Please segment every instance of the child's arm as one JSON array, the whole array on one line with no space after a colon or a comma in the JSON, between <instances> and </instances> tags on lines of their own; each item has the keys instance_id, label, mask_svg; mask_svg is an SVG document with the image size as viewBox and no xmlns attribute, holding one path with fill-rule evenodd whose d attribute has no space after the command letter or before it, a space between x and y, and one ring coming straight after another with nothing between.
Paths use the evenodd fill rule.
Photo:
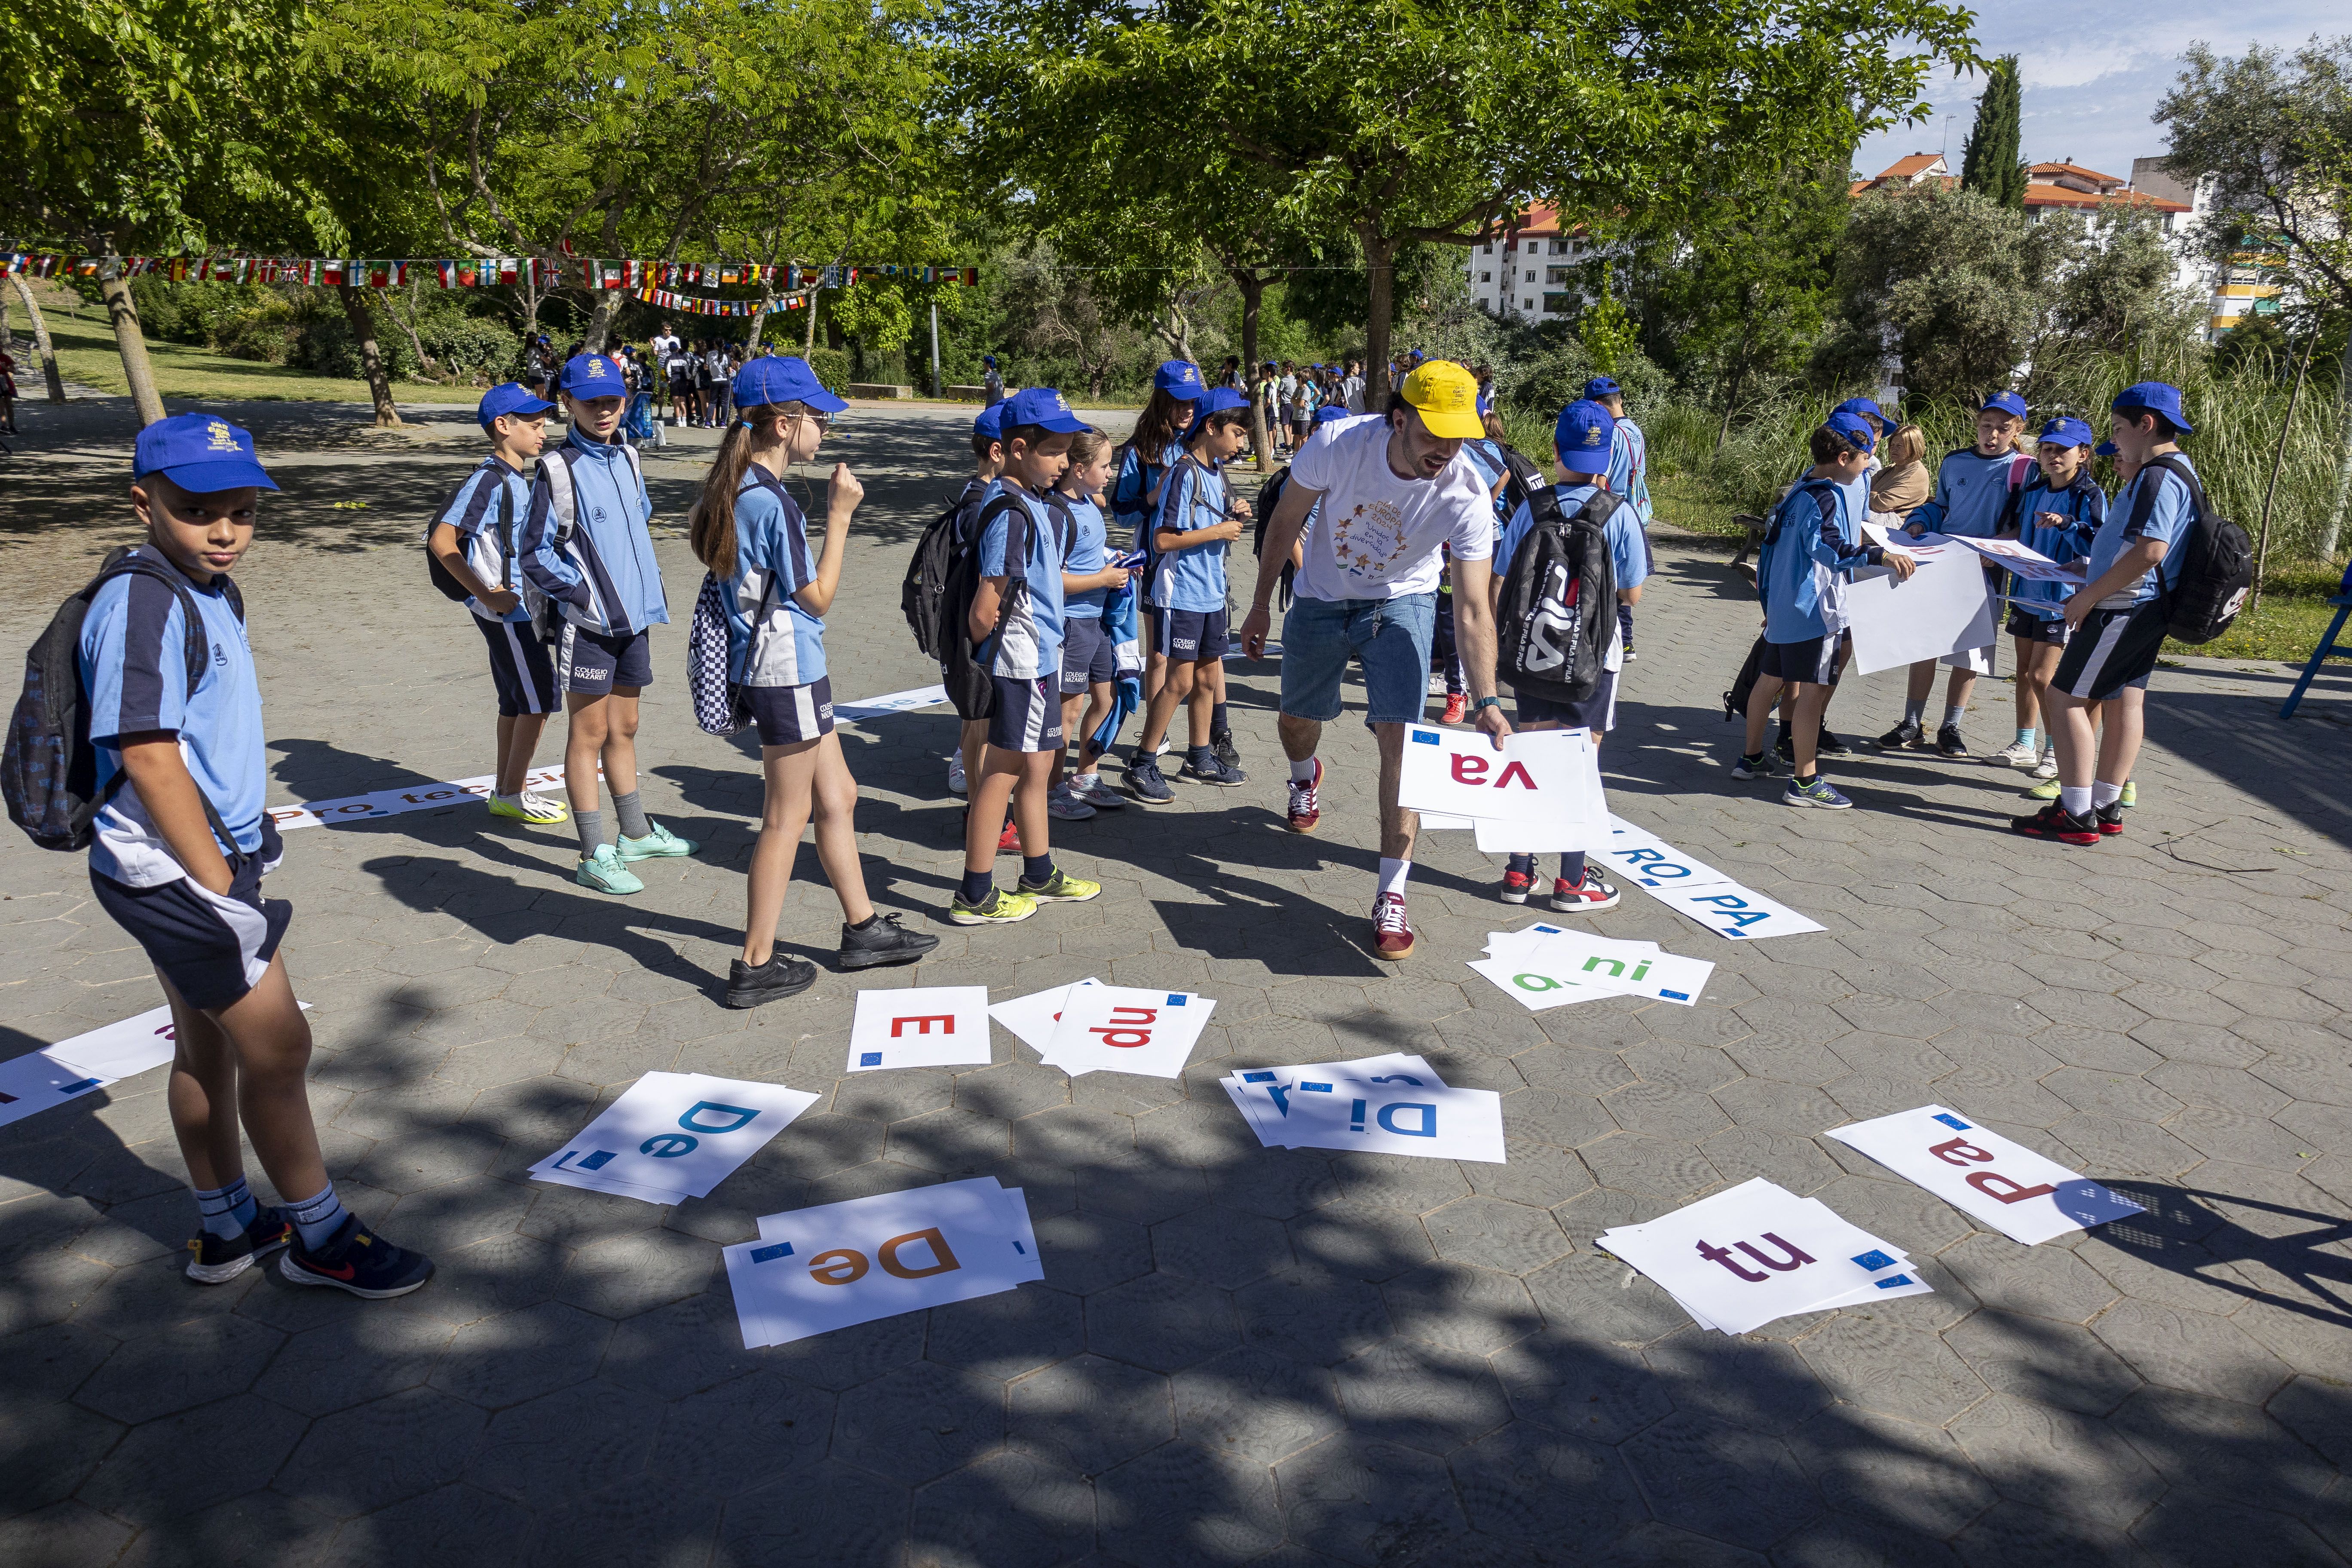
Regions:
<instances>
[{"instance_id":1,"label":"child's arm","mask_svg":"<svg viewBox=\"0 0 2352 1568\"><path fill-rule=\"evenodd\" d=\"M199 885L216 894L226 894L232 884L232 871L211 826L201 793L184 763L176 731L142 732L117 737L122 763L146 815L178 862Z\"/></svg>"},{"instance_id":2,"label":"child's arm","mask_svg":"<svg viewBox=\"0 0 2352 1568\"><path fill-rule=\"evenodd\" d=\"M1169 521L1182 515L1201 478L1194 472L1187 471L1168 497L1153 537L1156 549L1162 552L1194 548L1237 540L1243 529L1240 520L1231 518L1199 529L1183 529Z\"/></svg>"},{"instance_id":3,"label":"child's arm","mask_svg":"<svg viewBox=\"0 0 2352 1568\"><path fill-rule=\"evenodd\" d=\"M794 597L812 614L821 617L827 613L837 591L852 513L865 494L862 484L844 463L837 462L829 482L826 532L813 582L800 589Z\"/></svg>"},{"instance_id":4,"label":"child's arm","mask_svg":"<svg viewBox=\"0 0 2352 1568\"><path fill-rule=\"evenodd\" d=\"M975 645L982 642L993 634L1010 580L1009 576L983 577L977 586L967 626L969 637Z\"/></svg>"},{"instance_id":5,"label":"child's arm","mask_svg":"<svg viewBox=\"0 0 2352 1568\"><path fill-rule=\"evenodd\" d=\"M551 490L542 474L534 476L525 521L521 530L518 555L526 578L549 597L566 601L586 609L592 600L583 576L563 555L555 542L556 522L551 510Z\"/></svg>"},{"instance_id":6,"label":"child's arm","mask_svg":"<svg viewBox=\"0 0 2352 1568\"><path fill-rule=\"evenodd\" d=\"M455 525L443 521L435 524L429 541L432 552L444 567L477 601L494 615L504 616L520 603L520 595L484 583L473 571L464 553L463 538Z\"/></svg>"}]
</instances>

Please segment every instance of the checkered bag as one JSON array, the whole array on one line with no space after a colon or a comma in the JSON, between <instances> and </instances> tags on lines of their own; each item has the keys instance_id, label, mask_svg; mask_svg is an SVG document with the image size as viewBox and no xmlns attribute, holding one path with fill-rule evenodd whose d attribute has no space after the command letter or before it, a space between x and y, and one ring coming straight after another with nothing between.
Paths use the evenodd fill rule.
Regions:
<instances>
[{"instance_id":1,"label":"checkered bag","mask_svg":"<svg viewBox=\"0 0 2352 1568\"><path fill-rule=\"evenodd\" d=\"M707 572L695 606L688 639L688 680L697 723L706 732L724 736L739 732L751 721L747 690L730 678L730 641L725 602L716 575Z\"/></svg>"}]
</instances>

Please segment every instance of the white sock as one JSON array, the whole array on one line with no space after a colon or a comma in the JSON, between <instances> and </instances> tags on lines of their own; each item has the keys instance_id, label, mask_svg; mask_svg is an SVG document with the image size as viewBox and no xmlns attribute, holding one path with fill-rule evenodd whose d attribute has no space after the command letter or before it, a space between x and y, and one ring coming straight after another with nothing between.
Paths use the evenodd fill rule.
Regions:
<instances>
[{"instance_id":1,"label":"white sock","mask_svg":"<svg viewBox=\"0 0 2352 1568\"><path fill-rule=\"evenodd\" d=\"M2119 799L2122 793L2122 785L2095 780L2092 789L2092 805L2102 808L2114 805Z\"/></svg>"},{"instance_id":2,"label":"white sock","mask_svg":"<svg viewBox=\"0 0 2352 1568\"><path fill-rule=\"evenodd\" d=\"M1302 761L1295 760L1290 763L1290 773L1292 782L1299 784L1312 784L1316 776L1317 760L1311 757Z\"/></svg>"},{"instance_id":3,"label":"white sock","mask_svg":"<svg viewBox=\"0 0 2352 1568\"><path fill-rule=\"evenodd\" d=\"M2092 804L2093 789L2089 786L2062 786L2060 793L2061 805L2070 815L2079 817L2089 814L2093 808Z\"/></svg>"},{"instance_id":4,"label":"white sock","mask_svg":"<svg viewBox=\"0 0 2352 1568\"><path fill-rule=\"evenodd\" d=\"M1965 706L1956 705L1948 705L1944 710L1942 724L1948 727L1956 727L1966 714Z\"/></svg>"},{"instance_id":5,"label":"white sock","mask_svg":"<svg viewBox=\"0 0 2352 1568\"><path fill-rule=\"evenodd\" d=\"M1412 867L1411 860L1383 857L1380 859L1379 877L1379 891L1382 894L1394 893L1401 896L1404 893Z\"/></svg>"}]
</instances>

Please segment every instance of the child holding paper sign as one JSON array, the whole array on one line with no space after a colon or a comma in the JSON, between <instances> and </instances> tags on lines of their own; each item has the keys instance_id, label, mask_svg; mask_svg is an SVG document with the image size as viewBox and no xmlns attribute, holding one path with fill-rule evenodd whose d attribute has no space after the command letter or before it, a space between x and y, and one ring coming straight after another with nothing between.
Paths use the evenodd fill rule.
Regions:
<instances>
[{"instance_id":1,"label":"child holding paper sign","mask_svg":"<svg viewBox=\"0 0 2352 1568\"><path fill-rule=\"evenodd\" d=\"M2060 563L2087 557L2091 542L2105 515L2106 497L2091 474L2089 461L2093 434L2086 422L2072 417L2056 417L2046 422L2037 446L2038 478L2016 494L2000 533ZM2056 579L2012 577L2007 628L2015 642L2017 735L2012 744L1990 760L2007 765L2033 769L2038 778L2056 777L2055 740L2050 740L2046 756L2036 742L2050 681L2068 637L2063 609L2075 585Z\"/></svg>"}]
</instances>

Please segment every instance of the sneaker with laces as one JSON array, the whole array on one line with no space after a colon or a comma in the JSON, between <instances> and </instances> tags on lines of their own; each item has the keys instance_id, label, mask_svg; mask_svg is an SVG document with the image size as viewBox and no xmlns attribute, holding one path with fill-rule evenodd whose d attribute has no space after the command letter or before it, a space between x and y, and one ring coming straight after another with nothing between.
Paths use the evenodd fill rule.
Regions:
<instances>
[{"instance_id":1,"label":"sneaker with laces","mask_svg":"<svg viewBox=\"0 0 2352 1568\"><path fill-rule=\"evenodd\" d=\"M1938 729L1935 749L1941 757L1952 760L1968 760L1971 755L1957 724L1944 724Z\"/></svg>"},{"instance_id":2,"label":"sneaker with laces","mask_svg":"<svg viewBox=\"0 0 2352 1568\"><path fill-rule=\"evenodd\" d=\"M731 1009L746 1009L803 993L814 985L819 972L814 963L793 958L778 949L766 963L755 967L740 959L731 961L728 986L722 1004Z\"/></svg>"},{"instance_id":3,"label":"sneaker with laces","mask_svg":"<svg viewBox=\"0 0 2352 1568\"><path fill-rule=\"evenodd\" d=\"M1594 867L1587 863L1580 882L1572 884L1564 879L1555 879L1549 906L1556 911L1566 913L1594 913L1616 907L1622 898L1620 890L1603 879Z\"/></svg>"},{"instance_id":4,"label":"sneaker with laces","mask_svg":"<svg viewBox=\"0 0 2352 1568\"><path fill-rule=\"evenodd\" d=\"M2044 752L2038 760L2032 771L2031 776L2038 780L2054 780L2058 777L2059 766L2053 746Z\"/></svg>"},{"instance_id":5,"label":"sneaker with laces","mask_svg":"<svg viewBox=\"0 0 2352 1568\"><path fill-rule=\"evenodd\" d=\"M1410 957L1415 949L1415 937L1408 921L1406 900L1402 893L1383 893L1378 894L1372 916L1374 930L1374 957L1393 962Z\"/></svg>"},{"instance_id":6,"label":"sneaker with laces","mask_svg":"<svg viewBox=\"0 0 2352 1568\"><path fill-rule=\"evenodd\" d=\"M2136 781L2127 780L2123 784L2117 805L2127 809L2136 807L2137 802Z\"/></svg>"},{"instance_id":7,"label":"sneaker with laces","mask_svg":"<svg viewBox=\"0 0 2352 1568\"><path fill-rule=\"evenodd\" d=\"M1089 901L1098 897L1102 889L1098 883L1070 876L1067 872L1056 867L1054 875L1043 883L1032 883L1024 876L1017 885L1018 895L1035 902L1077 902Z\"/></svg>"},{"instance_id":8,"label":"sneaker with laces","mask_svg":"<svg viewBox=\"0 0 2352 1568\"><path fill-rule=\"evenodd\" d=\"M1286 826L1294 833L1307 834L1315 831L1319 822L1318 791L1324 772L1322 763L1317 758L1312 779L1303 783L1295 779L1289 781L1286 811Z\"/></svg>"},{"instance_id":9,"label":"sneaker with laces","mask_svg":"<svg viewBox=\"0 0 2352 1568\"><path fill-rule=\"evenodd\" d=\"M918 962L940 944L936 935L906 930L898 914L884 914L861 930L845 922L836 960L845 971L898 965Z\"/></svg>"},{"instance_id":10,"label":"sneaker with laces","mask_svg":"<svg viewBox=\"0 0 2352 1568\"><path fill-rule=\"evenodd\" d=\"M521 821L531 826L557 826L569 821L569 806L526 793L510 801L496 795L488 797L488 811L491 816Z\"/></svg>"},{"instance_id":11,"label":"sneaker with laces","mask_svg":"<svg viewBox=\"0 0 2352 1568\"><path fill-rule=\"evenodd\" d=\"M1449 693L1439 723L1447 726L1458 726L1465 722L1467 710L1467 698L1465 692Z\"/></svg>"},{"instance_id":12,"label":"sneaker with laces","mask_svg":"<svg viewBox=\"0 0 2352 1568\"><path fill-rule=\"evenodd\" d=\"M1055 786L1049 795L1048 815L1056 820L1079 821L1090 819L1098 814L1094 806L1076 796L1066 782Z\"/></svg>"},{"instance_id":13,"label":"sneaker with laces","mask_svg":"<svg viewBox=\"0 0 2352 1568\"><path fill-rule=\"evenodd\" d=\"M641 892L645 885L625 864L612 844L599 845L593 857L579 860L573 879L581 885L604 893L625 896Z\"/></svg>"},{"instance_id":14,"label":"sneaker with laces","mask_svg":"<svg viewBox=\"0 0 2352 1568\"><path fill-rule=\"evenodd\" d=\"M1629 663L1637 660L1638 655L1634 647L1629 643L1622 647L1622 662Z\"/></svg>"},{"instance_id":15,"label":"sneaker with laces","mask_svg":"<svg viewBox=\"0 0 2352 1568\"><path fill-rule=\"evenodd\" d=\"M1037 905L1034 899L992 888L988 897L977 904L968 903L959 892L951 901L949 917L951 923L967 926L1013 923L1028 919L1036 912Z\"/></svg>"},{"instance_id":16,"label":"sneaker with laces","mask_svg":"<svg viewBox=\"0 0 2352 1568\"><path fill-rule=\"evenodd\" d=\"M1794 763L1793 740L1784 726L1779 730L1771 752L1785 764L1793 770Z\"/></svg>"},{"instance_id":17,"label":"sneaker with laces","mask_svg":"<svg viewBox=\"0 0 2352 1568\"><path fill-rule=\"evenodd\" d=\"M620 837L617 846L620 858L626 862L648 858L686 857L695 854L699 846L696 842L677 837L659 823L648 821L648 833L639 837Z\"/></svg>"},{"instance_id":18,"label":"sneaker with laces","mask_svg":"<svg viewBox=\"0 0 2352 1568\"><path fill-rule=\"evenodd\" d=\"M2034 742L2028 741L2013 741L2011 744L1984 759L1991 765L2027 769L2034 768L2040 761L2040 752Z\"/></svg>"},{"instance_id":19,"label":"sneaker with laces","mask_svg":"<svg viewBox=\"0 0 2352 1568\"><path fill-rule=\"evenodd\" d=\"M1128 802L1116 789L1101 778L1098 773L1089 773L1072 779L1072 793L1075 797L1101 810L1123 810Z\"/></svg>"},{"instance_id":20,"label":"sneaker with laces","mask_svg":"<svg viewBox=\"0 0 2352 1568\"><path fill-rule=\"evenodd\" d=\"M2106 806L2095 808L2094 815L2098 830L2102 837L2118 837L2124 832L2122 802L2118 801Z\"/></svg>"},{"instance_id":21,"label":"sneaker with laces","mask_svg":"<svg viewBox=\"0 0 2352 1568\"><path fill-rule=\"evenodd\" d=\"M1218 787L1238 787L1246 782L1246 774L1237 768L1229 767L1212 752L1202 759L1188 759L1179 775L1187 781L1210 784Z\"/></svg>"},{"instance_id":22,"label":"sneaker with laces","mask_svg":"<svg viewBox=\"0 0 2352 1568\"><path fill-rule=\"evenodd\" d=\"M1443 696L1445 690L1444 677L1441 674L1433 672L1427 678L1425 684L1425 695L1432 697Z\"/></svg>"},{"instance_id":23,"label":"sneaker with laces","mask_svg":"<svg viewBox=\"0 0 2352 1568\"><path fill-rule=\"evenodd\" d=\"M1528 901L1534 886L1535 879L1531 873L1507 869L1504 873L1499 896L1501 900L1508 904L1522 905Z\"/></svg>"},{"instance_id":24,"label":"sneaker with laces","mask_svg":"<svg viewBox=\"0 0 2352 1568\"><path fill-rule=\"evenodd\" d=\"M1157 757L1142 756L1131 762L1127 772L1128 790L1138 801L1147 805L1164 805L1173 802L1174 793L1162 773Z\"/></svg>"},{"instance_id":25,"label":"sneaker with laces","mask_svg":"<svg viewBox=\"0 0 2352 1568\"><path fill-rule=\"evenodd\" d=\"M2011 825L2012 831L2021 836L2078 846L2096 845L2100 840L2101 833L2095 813L2078 817L2067 812L2062 803L2053 802L2033 816L2013 819Z\"/></svg>"},{"instance_id":26,"label":"sneaker with laces","mask_svg":"<svg viewBox=\"0 0 2352 1568\"><path fill-rule=\"evenodd\" d=\"M1222 764L1237 772L1241 770L1241 758L1230 730L1213 731L1211 745L1213 752Z\"/></svg>"},{"instance_id":27,"label":"sneaker with laces","mask_svg":"<svg viewBox=\"0 0 2352 1568\"><path fill-rule=\"evenodd\" d=\"M950 793L958 795L967 795L968 784L962 754L960 750L950 753L947 759L948 765L947 784Z\"/></svg>"},{"instance_id":28,"label":"sneaker with laces","mask_svg":"<svg viewBox=\"0 0 2352 1568\"><path fill-rule=\"evenodd\" d=\"M1816 742L1817 755L1838 756L1850 754L1851 747L1833 732L1824 726L1819 730Z\"/></svg>"},{"instance_id":29,"label":"sneaker with laces","mask_svg":"<svg viewBox=\"0 0 2352 1568\"><path fill-rule=\"evenodd\" d=\"M2054 771L2046 779L2022 793L2025 798L2047 802L2056 800L2060 797L2061 783Z\"/></svg>"},{"instance_id":30,"label":"sneaker with laces","mask_svg":"<svg viewBox=\"0 0 2352 1568\"><path fill-rule=\"evenodd\" d=\"M280 1276L294 1284L332 1287L370 1300L403 1296L420 1288L434 1275L434 1264L425 1255L397 1247L362 1228L356 1215L347 1215L333 1235L315 1249L305 1247L298 1232L289 1237L279 1264Z\"/></svg>"},{"instance_id":31,"label":"sneaker with laces","mask_svg":"<svg viewBox=\"0 0 2352 1568\"><path fill-rule=\"evenodd\" d=\"M1769 751L1750 755L1742 755L1733 765L1730 771L1730 777L1743 781L1776 777L1782 770L1782 765L1773 752Z\"/></svg>"},{"instance_id":32,"label":"sneaker with laces","mask_svg":"<svg viewBox=\"0 0 2352 1568\"><path fill-rule=\"evenodd\" d=\"M1811 780L1801 781L1792 776L1781 798L1782 804L1792 806L1840 810L1851 808L1853 802L1817 773Z\"/></svg>"},{"instance_id":33,"label":"sneaker with laces","mask_svg":"<svg viewBox=\"0 0 2352 1568\"><path fill-rule=\"evenodd\" d=\"M239 1277L266 1253L286 1244L293 1232L278 1207L260 1206L254 1221L238 1237L226 1239L202 1229L185 1245L191 1256L184 1272L188 1279L203 1285L221 1284Z\"/></svg>"},{"instance_id":34,"label":"sneaker with laces","mask_svg":"<svg viewBox=\"0 0 2352 1568\"><path fill-rule=\"evenodd\" d=\"M1916 721L1906 718L1877 740L1875 743L1880 750L1895 750L1917 748L1924 742L1924 730Z\"/></svg>"}]
</instances>

